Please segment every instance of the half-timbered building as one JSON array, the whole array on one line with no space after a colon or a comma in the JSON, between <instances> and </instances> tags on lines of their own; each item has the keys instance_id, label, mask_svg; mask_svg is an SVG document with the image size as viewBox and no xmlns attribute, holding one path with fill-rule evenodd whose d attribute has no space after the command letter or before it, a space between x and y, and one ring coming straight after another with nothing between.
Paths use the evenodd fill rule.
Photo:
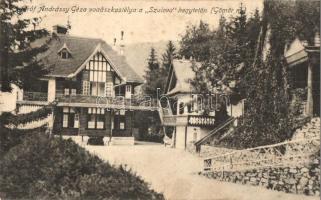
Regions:
<instances>
[{"instance_id":1,"label":"half-timbered building","mask_svg":"<svg viewBox=\"0 0 321 200\"><path fill-rule=\"evenodd\" d=\"M126 61L125 57L118 52L110 45L100 39L87 38L71 36L63 26L55 26L52 39L46 52L38 56L44 67L50 71L33 86L31 91L25 91L20 95L18 95L17 104L18 109L26 111L26 107L37 107L47 105L54 101L57 103L52 116L52 132L57 134L95 136L132 137L135 130L133 124L133 118L136 110L151 110L156 109L150 100L135 96L135 88L143 83L143 80Z\"/></svg>"}]
</instances>

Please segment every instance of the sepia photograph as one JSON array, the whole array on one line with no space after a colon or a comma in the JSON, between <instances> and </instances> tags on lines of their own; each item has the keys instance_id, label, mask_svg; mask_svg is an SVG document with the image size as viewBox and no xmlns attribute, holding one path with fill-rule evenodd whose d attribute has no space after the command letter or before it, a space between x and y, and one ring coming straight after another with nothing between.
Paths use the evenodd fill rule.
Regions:
<instances>
[{"instance_id":1,"label":"sepia photograph","mask_svg":"<svg viewBox=\"0 0 321 200\"><path fill-rule=\"evenodd\" d=\"M87 200L252 200L320 200L320 0L70 0L0 0L0 200L76 199Z\"/></svg>"}]
</instances>

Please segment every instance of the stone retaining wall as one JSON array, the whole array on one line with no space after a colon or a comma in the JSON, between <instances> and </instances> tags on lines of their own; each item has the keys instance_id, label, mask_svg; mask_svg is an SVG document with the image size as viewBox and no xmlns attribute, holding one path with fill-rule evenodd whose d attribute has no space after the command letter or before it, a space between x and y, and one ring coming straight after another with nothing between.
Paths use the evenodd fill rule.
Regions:
<instances>
[{"instance_id":1,"label":"stone retaining wall","mask_svg":"<svg viewBox=\"0 0 321 200\"><path fill-rule=\"evenodd\" d=\"M230 182L242 184L247 184L259 186L262 186L266 188L285 192L289 193L293 193L320 196L320 157L314 157L313 162L309 166L301 167L270 168L260 169L255 169L246 171L222 172L204 172L203 175L207 176L207 177Z\"/></svg>"}]
</instances>

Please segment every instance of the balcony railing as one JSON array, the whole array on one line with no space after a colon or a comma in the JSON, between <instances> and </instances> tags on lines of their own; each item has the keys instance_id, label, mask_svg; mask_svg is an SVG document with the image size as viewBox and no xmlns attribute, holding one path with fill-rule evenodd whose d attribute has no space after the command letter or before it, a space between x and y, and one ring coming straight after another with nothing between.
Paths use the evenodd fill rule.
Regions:
<instances>
[{"instance_id":1,"label":"balcony railing","mask_svg":"<svg viewBox=\"0 0 321 200\"><path fill-rule=\"evenodd\" d=\"M79 94L71 95L66 95L59 93L56 94L56 99L58 103L58 106L82 106L84 107L95 106L103 108L127 109L140 110L157 110L158 108L156 99L152 99L148 97L142 96L133 96L129 100L122 96L111 97L91 96ZM22 101L35 102L48 102L48 93L32 92L24 92Z\"/></svg>"},{"instance_id":2,"label":"balcony railing","mask_svg":"<svg viewBox=\"0 0 321 200\"><path fill-rule=\"evenodd\" d=\"M78 106L82 105L87 106L93 106L93 105L104 108L128 109L140 109L145 110L147 109L156 110L158 109L156 100L154 99L148 98L141 96L132 96L132 98L128 99L122 96L109 97L93 96L84 95L80 94L70 95L56 94L56 98L58 102L58 105L71 105Z\"/></svg>"},{"instance_id":3,"label":"balcony railing","mask_svg":"<svg viewBox=\"0 0 321 200\"><path fill-rule=\"evenodd\" d=\"M41 101L46 102L48 98L47 99L48 95L47 93L35 92L23 92L23 100L26 101Z\"/></svg>"},{"instance_id":4,"label":"balcony railing","mask_svg":"<svg viewBox=\"0 0 321 200\"><path fill-rule=\"evenodd\" d=\"M163 125L168 126L175 126L179 125L184 126L188 125L192 126L207 127L212 127L215 125L215 121L213 116L195 115L164 115L163 118Z\"/></svg>"},{"instance_id":5,"label":"balcony railing","mask_svg":"<svg viewBox=\"0 0 321 200\"><path fill-rule=\"evenodd\" d=\"M178 126L176 125L186 126L188 123L188 116L182 116L172 115L168 115L163 117L163 125L166 126Z\"/></svg>"}]
</instances>

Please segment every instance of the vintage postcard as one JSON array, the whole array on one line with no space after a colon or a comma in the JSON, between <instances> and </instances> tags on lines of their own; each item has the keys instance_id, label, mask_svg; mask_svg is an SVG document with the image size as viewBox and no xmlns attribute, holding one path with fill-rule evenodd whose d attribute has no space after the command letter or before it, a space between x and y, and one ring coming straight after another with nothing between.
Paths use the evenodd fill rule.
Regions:
<instances>
[{"instance_id":1,"label":"vintage postcard","mask_svg":"<svg viewBox=\"0 0 321 200\"><path fill-rule=\"evenodd\" d=\"M207 200L301 200L319 199L320 195L320 1L314 0L206 0L121 0L0 0L0 199L109 199L130 200L134 199Z\"/></svg>"}]
</instances>

